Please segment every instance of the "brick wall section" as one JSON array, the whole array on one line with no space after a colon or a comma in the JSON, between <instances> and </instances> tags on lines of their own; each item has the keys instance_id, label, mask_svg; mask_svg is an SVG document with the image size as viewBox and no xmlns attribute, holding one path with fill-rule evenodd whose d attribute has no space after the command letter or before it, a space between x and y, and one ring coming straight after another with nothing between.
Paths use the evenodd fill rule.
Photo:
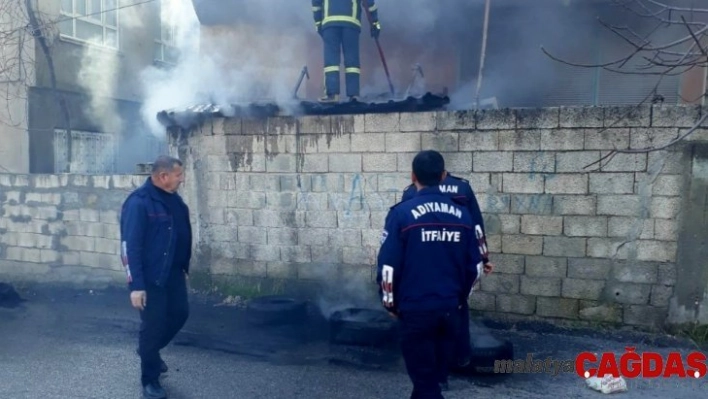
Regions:
<instances>
[{"instance_id":1,"label":"brick wall section","mask_svg":"<svg viewBox=\"0 0 708 399\"><path fill-rule=\"evenodd\" d=\"M232 118L210 120L190 131L171 131L172 149L188 163L187 199L198 214L198 264L208 266L210 273L279 278L361 277L372 280L380 233L387 210L400 199L400 193L409 182L411 159L418 150L432 148L443 152L450 172L470 179L484 212L496 273L483 279L471 300L473 309L526 316L653 325L665 319L676 278L677 228L688 143L653 153L619 154L609 161L586 169L613 148L634 149L660 145L676 137L700 117L702 109L695 107L591 108L443 112L289 118L255 120ZM706 131L698 131L690 140L706 140Z\"/></svg>"},{"instance_id":2,"label":"brick wall section","mask_svg":"<svg viewBox=\"0 0 708 399\"><path fill-rule=\"evenodd\" d=\"M118 217L121 205L128 193L144 181L145 176L31 175L0 175L0 279L35 281L58 283L73 283L94 287L98 284L113 283L125 283L125 275L120 262Z\"/></svg>"}]
</instances>

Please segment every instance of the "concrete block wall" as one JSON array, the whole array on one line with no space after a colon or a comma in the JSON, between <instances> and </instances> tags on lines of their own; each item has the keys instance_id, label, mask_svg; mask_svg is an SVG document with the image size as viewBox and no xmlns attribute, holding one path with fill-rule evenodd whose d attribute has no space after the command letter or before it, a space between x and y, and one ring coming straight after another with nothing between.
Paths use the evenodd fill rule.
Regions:
<instances>
[{"instance_id":1,"label":"concrete block wall","mask_svg":"<svg viewBox=\"0 0 708 399\"><path fill-rule=\"evenodd\" d=\"M635 149L663 145L693 125L704 112L700 107L658 107L526 109L333 116L284 117L261 119L216 118L188 131L171 130L172 150L187 162L188 178L185 194L196 216L198 265L214 275L301 279L361 277L371 283L385 214L410 181L411 159L420 149L436 149L444 154L450 172L469 179L484 211L495 274L484 278L470 301L475 310L523 316L621 323L633 325L657 325L666 320L677 279L677 240L686 175L690 169L690 144L707 140L706 130L694 133L687 141L662 151L619 154L599 162L612 149Z\"/></svg>"},{"instance_id":2,"label":"concrete block wall","mask_svg":"<svg viewBox=\"0 0 708 399\"><path fill-rule=\"evenodd\" d=\"M118 219L121 205L129 192L144 182L145 176L118 175L114 176L82 175L40 175L0 174L0 280L60 283L67 283L93 288L100 285L126 283L126 278L120 260Z\"/></svg>"}]
</instances>

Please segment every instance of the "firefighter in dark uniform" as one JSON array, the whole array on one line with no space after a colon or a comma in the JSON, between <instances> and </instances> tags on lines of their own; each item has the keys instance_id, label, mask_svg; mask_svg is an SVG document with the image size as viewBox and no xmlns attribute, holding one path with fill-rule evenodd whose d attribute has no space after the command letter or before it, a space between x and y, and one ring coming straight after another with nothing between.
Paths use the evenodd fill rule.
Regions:
<instances>
[{"instance_id":1,"label":"firefighter in dark uniform","mask_svg":"<svg viewBox=\"0 0 708 399\"><path fill-rule=\"evenodd\" d=\"M476 242L475 229L472 217L466 207L454 201L449 195L442 193L439 187L445 172L443 156L435 151L422 151L414 159L412 165L412 179L417 189L413 198L392 207L387 215L377 262L377 280L384 307L400 320L401 348L407 371L413 385L412 398L443 398L439 377L447 375L459 325L460 311L481 271L482 261Z\"/></svg>"},{"instance_id":2,"label":"firefighter in dark uniform","mask_svg":"<svg viewBox=\"0 0 708 399\"><path fill-rule=\"evenodd\" d=\"M485 273L490 273L494 266L490 262L483 216L474 192L468 180L452 175L446 171L442 181L439 186L441 192L447 195L457 202L466 206L472 217L475 228L476 241L475 244L479 249L483 261ZM457 359L454 359L459 367L464 367L468 365L471 357L471 342L469 328L469 305L466 300L461 311L461 318L460 329L456 346ZM404 189L401 201L406 201L415 197L416 191L416 186L413 183ZM446 385L446 381L441 381L442 385Z\"/></svg>"},{"instance_id":3,"label":"firefighter in dark uniform","mask_svg":"<svg viewBox=\"0 0 708 399\"><path fill-rule=\"evenodd\" d=\"M360 82L360 65L359 42L362 25L362 8L361 0L312 0L312 8L316 28L323 40L324 46L324 64L325 96L320 98L320 102L339 102L340 84L340 51L343 55L345 71L346 93L351 100L359 96ZM377 38L381 30L375 0L367 0L368 8L372 18L371 37Z\"/></svg>"}]
</instances>

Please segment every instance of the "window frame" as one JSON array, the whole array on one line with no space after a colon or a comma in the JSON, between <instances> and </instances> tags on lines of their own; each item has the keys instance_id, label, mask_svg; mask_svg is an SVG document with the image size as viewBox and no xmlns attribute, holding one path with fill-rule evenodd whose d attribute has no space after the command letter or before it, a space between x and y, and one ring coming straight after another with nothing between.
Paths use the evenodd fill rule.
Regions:
<instances>
[{"instance_id":1,"label":"window frame","mask_svg":"<svg viewBox=\"0 0 708 399\"><path fill-rule=\"evenodd\" d=\"M60 13L61 19L70 18L71 30L71 34L62 31L61 26L64 21L59 23L60 38L66 39L84 44L99 46L107 49L120 50L121 46L120 31L120 17L119 0L113 0L114 4L112 9L108 9L106 3L110 0L100 0L100 10L96 11L92 10L92 0L61 0L60 7ZM82 38L77 33L77 21L93 25L100 28L102 33L100 42ZM96 15L87 16L77 13L78 5L81 1L85 4L86 14L91 14L100 13ZM115 26L107 22L108 11L115 11ZM115 45L108 44L108 31L115 32ZM71 2L72 10L69 12L64 10L64 2Z\"/></svg>"}]
</instances>

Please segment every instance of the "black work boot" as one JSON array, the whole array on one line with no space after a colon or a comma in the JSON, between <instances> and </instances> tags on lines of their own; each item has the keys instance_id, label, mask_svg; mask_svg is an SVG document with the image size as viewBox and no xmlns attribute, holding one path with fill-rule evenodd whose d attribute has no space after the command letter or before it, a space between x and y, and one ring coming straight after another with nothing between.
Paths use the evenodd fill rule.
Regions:
<instances>
[{"instance_id":1,"label":"black work boot","mask_svg":"<svg viewBox=\"0 0 708 399\"><path fill-rule=\"evenodd\" d=\"M143 388L143 399L166 399L167 397L165 390L160 386L159 380L151 383L146 384Z\"/></svg>"},{"instance_id":2,"label":"black work boot","mask_svg":"<svg viewBox=\"0 0 708 399\"><path fill-rule=\"evenodd\" d=\"M166 373L169 369L167 365L164 361L165 360L160 359L161 365L160 364L160 369L161 373ZM139 357L140 356L139 349L136 349L136 353Z\"/></svg>"}]
</instances>

